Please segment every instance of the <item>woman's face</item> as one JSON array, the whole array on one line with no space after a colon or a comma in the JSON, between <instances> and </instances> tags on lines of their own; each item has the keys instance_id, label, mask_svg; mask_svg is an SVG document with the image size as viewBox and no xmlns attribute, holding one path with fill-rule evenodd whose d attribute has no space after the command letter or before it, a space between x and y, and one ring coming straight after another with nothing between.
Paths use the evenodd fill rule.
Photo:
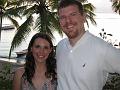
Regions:
<instances>
[{"instance_id":1,"label":"woman's face","mask_svg":"<svg viewBox=\"0 0 120 90\"><path fill-rule=\"evenodd\" d=\"M32 48L31 46L31 50L35 60L35 62L40 63L38 62L43 63L44 63L48 57L52 49L50 46L49 42L46 40L41 38L37 38L34 42Z\"/></svg>"}]
</instances>

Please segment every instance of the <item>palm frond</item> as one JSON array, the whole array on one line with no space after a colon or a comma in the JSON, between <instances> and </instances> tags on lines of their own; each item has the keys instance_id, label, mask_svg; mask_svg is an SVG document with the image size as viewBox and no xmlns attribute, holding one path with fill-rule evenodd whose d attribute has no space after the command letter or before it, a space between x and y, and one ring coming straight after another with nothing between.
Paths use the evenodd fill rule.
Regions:
<instances>
[{"instance_id":1,"label":"palm frond","mask_svg":"<svg viewBox=\"0 0 120 90\"><path fill-rule=\"evenodd\" d=\"M52 32L52 31L50 27L50 22L48 21L48 17L46 16L47 17L42 16L38 16L38 18L36 20L35 24L35 28L33 28L39 32L47 33L48 34L53 38L54 38Z\"/></svg>"},{"instance_id":2,"label":"palm frond","mask_svg":"<svg viewBox=\"0 0 120 90\"><path fill-rule=\"evenodd\" d=\"M120 1L119 0L115 0L115 2L114 0L112 5L113 9L115 12L120 14Z\"/></svg>"},{"instance_id":3,"label":"palm frond","mask_svg":"<svg viewBox=\"0 0 120 90\"><path fill-rule=\"evenodd\" d=\"M58 0L48 0L49 4L49 8L50 7L52 11L56 10L58 6Z\"/></svg>"},{"instance_id":4,"label":"palm frond","mask_svg":"<svg viewBox=\"0 0 120 90\"><path fill-rule=\"evenodd\" d=\"M94 12L95 8L91 3L87 3L83 5L85 11L86 10L87 11L88 10Z\"/></svg>"},{"instance_id":5,"label":"palm frond","mask_svg":"<svg viewBox=\"0 0 120 90\"><path fill-rule=\"evenodd\" d=\"M63 35L63 34L61 30L58 18L57 13L53 12L48 12L48 16L50 23L51 30L52 28L53 30L58 32L62 37Z\"/></svg>"},{"instance_id":6,"label":"palm frond","mask_svg":"<svg viewBox=\"0 0 120 90\"><path fill-rule=\"evenodd\" d=\"M86 18L90 20L93 25L96 25L97 24L95 20L94 21L94 17L97 15L94 14L94 10L95 8L91 3L87 3L83 5L85 13L86 13ZM89 27L89 23L87 19L86 22L88 27Z\"/></svg>"},{"instance_id":7,"label":"palm frond","mask_svg":"<svg viewBox=\"0 0 120 90\"><path fill-rule=\"evenodd\" d=\"M10 16L8 16L8 18L13 25L15 25L16 29L17 28L19 27L19 23L14 19Z\"/></svg>"},{"instance_id":8,"label":"palm frond","mask_svg":"<svg viewBox=\"0 0 120 90\"><path fill-rule=\"evenodd\" d=\"M0 0L0 6L4 6L6 4L7 0Z\"/></svg>"},{"instance_id":9,"label":"palm frond","mask_svg":"<svg viewBox=\"0 0 120 90\"><path fill-rule=\"evenodd\" d=\"M11 44L11 47L9 53L9 59L11 55L11 51L13 51L16 47L20 45L22 41L26 39L27 35L30 33L31 29L30 27L32 26L33 18L34 17L30 16L29 17L18 29L15 35Z\"/></svg>"},{"instance_id":10,"label":"palm frond","mask_svg":"<svg viewBox=\"0 0 120 90\"><path fill-rule=\"evenodd\" d=\"M89 1L85 0L77 0L80 1L82 3L87 3Z\"/></svg>"},{"instance_id":11,"label":"palm frond","mask_svg":"<svg viewBox=\"0 0 120 90\"><path fill-rule=\"evenodd\" d=\"M26 16L24 15L29 16L35 13L36 11L36 7L38 6L35 5L33 6L32 6L28 8L25 10L24 11L23 16Z\"/></svg>"}]
</instances>

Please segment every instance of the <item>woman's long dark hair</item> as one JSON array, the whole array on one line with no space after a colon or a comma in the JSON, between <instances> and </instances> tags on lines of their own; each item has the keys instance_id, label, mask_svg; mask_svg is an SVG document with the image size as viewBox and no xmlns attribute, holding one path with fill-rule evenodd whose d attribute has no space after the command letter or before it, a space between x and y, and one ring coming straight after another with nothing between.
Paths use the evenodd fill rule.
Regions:
<instances>
[{"instance_id":1,"label":"woman's long dark hair","mask_svg":"<svg viewBox=\"0 0 120 90\"><path fill-rule=\"evenodd\" d=\"M49 35L42 33L36 33L32 38L30 42L28 47L28 51L25 59L26 60L25 67L25 72L23 74L23 78L29 82L31 85L32 83L32 79L34 75L35 71L35 61L33 55L31 51L31 46L32 48L33 44L37 38L41 38L47 40L49 42L50 46L52 49L52 50L47 59L46 62L47 72L46 70L45 76L48 78L52 78L52 80L55 80L56 78L56 70L55 72L56 66L55 52L54 47L52 41Z\"/></svg>"}]
</instances>

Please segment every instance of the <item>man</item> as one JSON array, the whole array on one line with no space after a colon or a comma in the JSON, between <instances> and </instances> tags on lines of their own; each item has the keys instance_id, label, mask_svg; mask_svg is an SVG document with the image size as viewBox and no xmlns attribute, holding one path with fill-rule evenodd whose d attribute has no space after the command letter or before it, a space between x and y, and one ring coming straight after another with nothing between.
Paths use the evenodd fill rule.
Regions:
<instances>
[{"instance_id":1,"label":"man","mask_svg":"<svg viewBox=\"0 0 120 90\"><path fill-rule=\"evenodd\" d=\"M111 45L99 38L91 34L91 33L87 31L86 32L84 27L85 19L85 15L82 4L78 1L74 0L63 0L59 3L58 12L60 25L63 31L67 36L69 38L66 38L59 42L59 43L56 50L57 66L58 82L58 86L57 90L102 90L103 86L104 86L109 72L114 73L120 73L120 50L119 50L115 48Z\"/></svg>"}]
</instances>

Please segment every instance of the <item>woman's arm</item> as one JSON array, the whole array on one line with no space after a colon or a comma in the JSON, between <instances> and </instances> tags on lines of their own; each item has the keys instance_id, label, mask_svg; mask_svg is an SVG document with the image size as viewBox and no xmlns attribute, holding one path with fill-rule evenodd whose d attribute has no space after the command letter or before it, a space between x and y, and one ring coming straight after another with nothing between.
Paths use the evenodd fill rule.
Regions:
<instances>
[{"instance_id":1,"label":"woman's arm","mask_svg":"<svg viewBox=\"0 0 120 90\"><path fill-rule=\"evenodd\" d=\"M16 70L13 78L13 90L21 90L21 78L23 74L24 70L24 68L20 68Z\"/></svg>"}]
</instances>

